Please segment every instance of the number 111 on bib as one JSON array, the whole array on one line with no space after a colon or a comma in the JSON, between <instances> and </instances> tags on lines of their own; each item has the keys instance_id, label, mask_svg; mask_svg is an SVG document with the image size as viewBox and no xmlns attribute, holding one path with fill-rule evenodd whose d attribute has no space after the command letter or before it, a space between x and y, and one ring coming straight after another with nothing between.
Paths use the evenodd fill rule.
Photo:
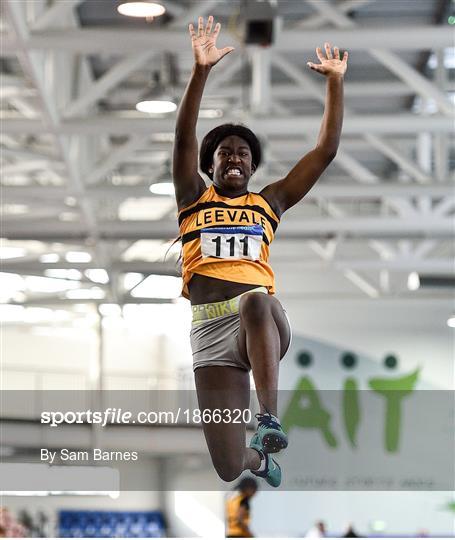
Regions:
<instances>
[{"instance_id":1,"label":"number 111 on bib","mask_svg":"<svg viewBox=\"0 0 455 540\"><path fill-rule=\"evenodd\" d=\"M229 259L238 259L259 260L262 240L262 227L257 225L250 227L228 227L201 229L201 250L203 258L210 257Z\"/></svg>"}]
</instances>

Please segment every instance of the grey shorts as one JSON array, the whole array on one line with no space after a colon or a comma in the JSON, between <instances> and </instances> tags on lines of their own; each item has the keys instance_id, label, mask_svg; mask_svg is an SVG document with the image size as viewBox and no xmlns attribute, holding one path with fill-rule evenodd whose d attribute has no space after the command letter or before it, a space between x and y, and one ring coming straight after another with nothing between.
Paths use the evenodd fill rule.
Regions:
<instances>
[{"instance_id":1,"label":"grey shorts","mask_svg":"<svg viewBox=\"0 0 455 540\"><path fill-rule=\"evenodd\" d=\"M240 368L249 371L251 367L247 359L242 358L239 347L239 340L240 316L238 312L232 314L219 316L208 320L200 321L193 325L190 334L190 338L193 355L193 370L203 367L210 366L231 366ZM291 336L285 354L289 349L292 339L292 332L289 318L285 310L284 311L289 325L290 335Z\"/></svg>"}]
</instances>

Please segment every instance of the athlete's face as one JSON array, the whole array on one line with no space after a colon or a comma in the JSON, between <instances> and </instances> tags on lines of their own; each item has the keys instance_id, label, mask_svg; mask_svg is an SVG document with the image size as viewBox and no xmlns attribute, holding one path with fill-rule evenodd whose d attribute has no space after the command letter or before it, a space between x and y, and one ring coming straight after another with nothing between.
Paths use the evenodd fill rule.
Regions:
<instances>
[{"instance_id":1,"label":"athlete's face","mask_svg":"<svg viewBox=\"0 0 455 540\"><path fill-rule=\"evenodd\" d=\"M249 180L255 169L252 163L252 154L248 143L243 139L236 135L232 135L222 140L214 152L213 161L213 182L215 186L224 190L235 192L239 192L246 191Z\"/></svg>"}]
</instances>

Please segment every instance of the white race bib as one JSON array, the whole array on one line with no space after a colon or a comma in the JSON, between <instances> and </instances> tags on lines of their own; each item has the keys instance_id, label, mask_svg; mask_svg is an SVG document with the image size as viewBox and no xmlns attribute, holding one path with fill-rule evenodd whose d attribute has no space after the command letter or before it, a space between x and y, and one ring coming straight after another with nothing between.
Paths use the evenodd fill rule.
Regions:
<instances>
[{"instance_id":1,"label":"white race bib","mask_svg":"<svg viewBox=\"0 0 455 540\"><path fill-rule=\"evenodd\" d=\"M257 224L249 226L228 226L209 228L205 228L201 230L201 250L203 258L211 257L227 259L238 259L259 260L263 235L263 229L261 225Z\"/></svg>"}]
</instances>

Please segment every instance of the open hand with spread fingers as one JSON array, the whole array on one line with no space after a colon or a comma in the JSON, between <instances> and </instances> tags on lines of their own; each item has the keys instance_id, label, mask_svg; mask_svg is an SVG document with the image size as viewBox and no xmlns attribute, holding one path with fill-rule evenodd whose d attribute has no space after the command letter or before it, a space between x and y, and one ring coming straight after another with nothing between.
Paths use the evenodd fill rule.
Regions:
<instances>
[{"instance_id":1,"label":"open hand with spread fingers","mask_svg":"<svg viewBox=\"0 0 455 540\"><path fill-rule=\"evenodd\" d=\"M343 77L347 69L348 52L345 51L341 60L340 57L340 52L338 47L334 47L332 52L332 48L330 44L326 42L324 46L326 56L325 57L320 47L316 47L316 54L321 64L315 64L311 62L307 62L307 64L311 69L320 73L326 76L339 76Z\"/></svg>"},{"instance_id":2,"label":"open hand with spread fingers","mask_svg":"<svg viewBox=\"0 0 455 540\"><path fill-rule=\"evenodd\" d=\"M193 24L189 24L189 31L191 36L194 59L196 64L202 66L211 67L218 63L225 55L234 50L234 47L227 47L220 49L216 48L216 43L221 27L220 23L217 22L212 32L213 21L214 22L213 16L208 16L207 23L204 27L204 21L203 17L198 17L198 28L196 33Z\"/></svg>"}]
</instances>

